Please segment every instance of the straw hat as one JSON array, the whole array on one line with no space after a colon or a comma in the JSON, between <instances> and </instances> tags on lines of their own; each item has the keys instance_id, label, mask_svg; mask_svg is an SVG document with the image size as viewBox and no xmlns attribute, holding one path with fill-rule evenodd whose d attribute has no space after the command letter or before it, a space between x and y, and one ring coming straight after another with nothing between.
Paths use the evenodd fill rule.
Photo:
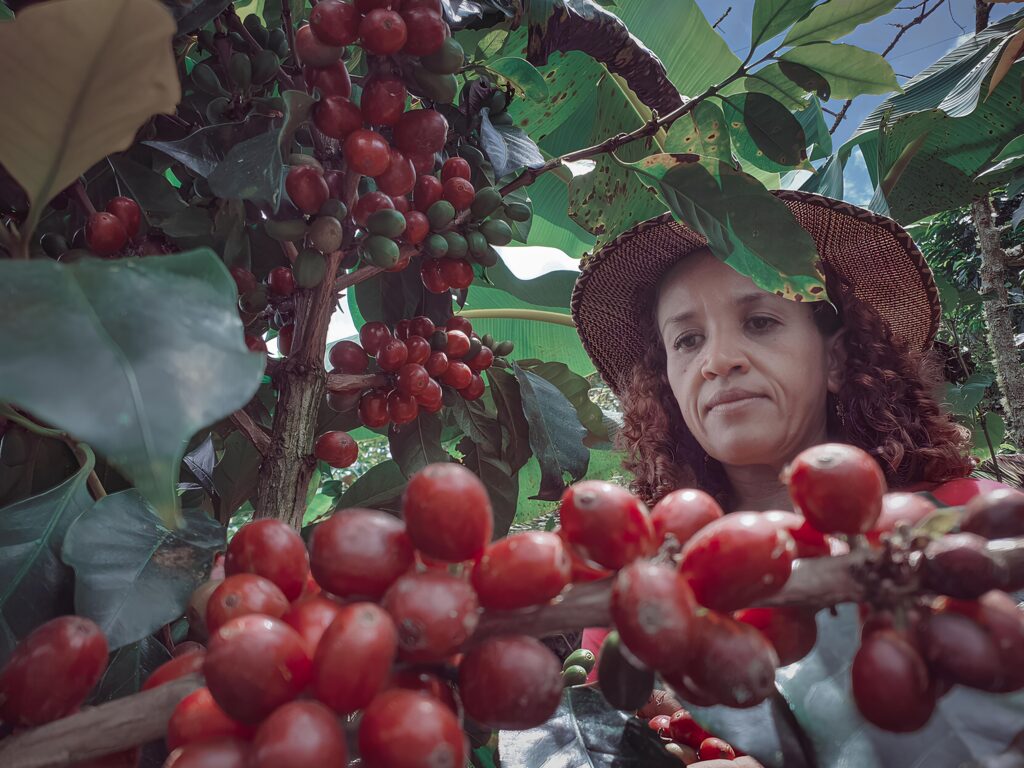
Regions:
<instances>
[{"instance_id":1,"label":"straw hat","mask_svg":"<svg viewBox=\"0 0 1024 768\"><path fill-rule=\"evenodd\" d=\"M906 231L892 220L845 202L798 190L776 190L771 192L788 206L801 226L812 236L822 260L851 282L856 297L874 308L889 326L894 336L905 342L912 351L929 349L941 318L941 306L930 268ZM618 395L647 342L642 335L641 311L650 306L654 289L664 273L681 258L708 244L705 238L668 214L638 224L589 257L574 287L570 306L579 336L602 377Z\"/></svg>"}]
</instances>

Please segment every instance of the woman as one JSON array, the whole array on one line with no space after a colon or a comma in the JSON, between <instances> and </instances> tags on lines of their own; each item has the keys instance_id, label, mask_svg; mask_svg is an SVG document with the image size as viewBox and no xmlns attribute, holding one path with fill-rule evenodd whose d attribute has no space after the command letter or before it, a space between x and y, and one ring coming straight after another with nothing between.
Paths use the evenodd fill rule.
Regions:
<instances>
[{"instance_id":1,"label":"woman","mask_svg":"<svg viewBox=\"0 0 1024 768\"><path fill-rule=\"evenodd\" d=\"M816 242L829 301L799 303L768 293L712 255L704 238L668 215L637 225L587 260L573 294L572 307L580 337L602 376L623 401L624 425L618 437L638 495L651 505L678 487L698 487L714 495L726 511L793 508L779 472L800 450L822 442L839 441L857 445L876 457L891 490L926 490L950 504L999 484L964 479L973 469L967 433L939 407L937 363L928 355L942 312L929 267L907 233L891 220L839 201L799 191L774 191ZM893 735L868 725L857 713L849 693L849 668L859 637L855 606L842 606L837 613L819 613L819 642L809 656L777 673L778 698L748 710L689 707L708 728L769 766L958 766L964 761L1001 752L1024 723L1024 696L992 696L960 687L943 698L927 727L912 735ZM697 763L708 768L755 764L744 760Z\"/></svg>"}]
</instances>

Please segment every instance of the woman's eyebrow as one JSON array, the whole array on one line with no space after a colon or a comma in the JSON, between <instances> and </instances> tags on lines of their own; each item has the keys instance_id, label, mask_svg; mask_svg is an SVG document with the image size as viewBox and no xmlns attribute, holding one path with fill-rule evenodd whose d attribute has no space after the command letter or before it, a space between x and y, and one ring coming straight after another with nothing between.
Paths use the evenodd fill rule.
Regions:
<instances>
[{"instance_id":1,"label":"woman's eyebrow","mask_svg":"<svg viewBox=\"0 0 1024 768\"><path fill-rule=\"evenodd\" d=\"M763 291L755 291L738 296L733 302L733 305L739 307L746 307L760 302L771 297L771 294ZM693 310L687 310L672 315L666 319L662 326L662 332L673 325L683 324L692 320L698 314Z\"/></svg>"}]
</instances>

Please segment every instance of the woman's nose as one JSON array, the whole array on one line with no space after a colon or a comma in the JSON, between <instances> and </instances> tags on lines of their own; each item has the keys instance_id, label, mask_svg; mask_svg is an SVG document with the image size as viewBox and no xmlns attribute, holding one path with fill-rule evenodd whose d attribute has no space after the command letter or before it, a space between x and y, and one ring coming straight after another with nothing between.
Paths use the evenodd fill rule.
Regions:
<instances>
[{"instance_id":1,"label":"woman's nose","mask_svg":"<svg viewBox=\"0 0 1024 768\"><path fill-rule=\"evenodd\" d=\"M707 341L704 348L704 358L701 368L702 375L707 379L728 375L735 372L743 373L749 368L749 362L740 342L734 335L726 333L719 333Z\"/></svg>"}]
</instances>

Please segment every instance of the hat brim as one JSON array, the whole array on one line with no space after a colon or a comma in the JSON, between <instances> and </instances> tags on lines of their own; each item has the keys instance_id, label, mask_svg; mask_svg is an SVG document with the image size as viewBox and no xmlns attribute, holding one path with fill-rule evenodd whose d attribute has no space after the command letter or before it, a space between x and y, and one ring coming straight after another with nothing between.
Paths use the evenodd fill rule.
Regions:
<instances>
[{"instance_id":1,"label":"hat brim","mask_svg":"<svg viewBox=\"0 0 1024 768\"><path fill-rule=\"evenodd\" d=\"M897 339L905 342L910 350L921 351L929 348L941 321L941 305L931 270L907 232L894 221L849 203L798 190L772 190L773 194L784 202L815 242L820 258L850 282L857 298L875 309ZM588 258L574 287L570 306L579 336L602 377L618 395L648 342L642 334L641 313L648 308L654 289L666 271L685 256L708 244L704 237L668 213L636 225Z\"/></svg>"}]
</instances>

